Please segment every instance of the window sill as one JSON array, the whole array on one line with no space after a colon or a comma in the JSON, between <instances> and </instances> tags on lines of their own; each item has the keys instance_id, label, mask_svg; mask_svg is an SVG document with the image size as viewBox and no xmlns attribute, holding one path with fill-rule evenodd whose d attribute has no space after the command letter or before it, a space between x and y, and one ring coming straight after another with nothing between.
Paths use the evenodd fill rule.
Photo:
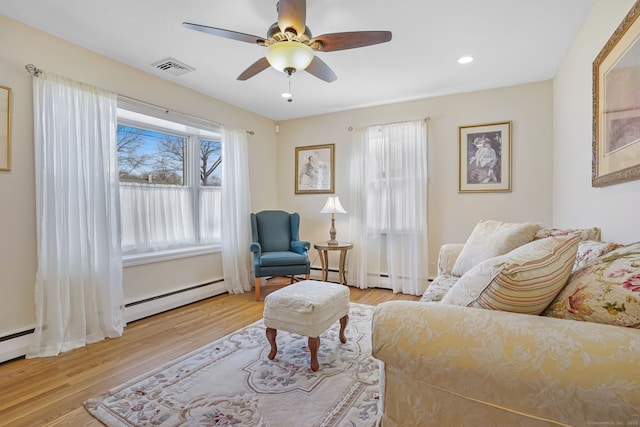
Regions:
<instances>
[{"instance_id":1,"label":"window sill","mask_svg":"<svg viewBox=\"0 0 640 427\"><path fill-rule=\"evenodd\" d=\"M178 259L217 253L221 253L221 246L217 245L209 245L205 246L193 246L184 248L151 252L123 255L122 259L123 267L128 267L174 260Z\"/></svg>"}]
</instances>

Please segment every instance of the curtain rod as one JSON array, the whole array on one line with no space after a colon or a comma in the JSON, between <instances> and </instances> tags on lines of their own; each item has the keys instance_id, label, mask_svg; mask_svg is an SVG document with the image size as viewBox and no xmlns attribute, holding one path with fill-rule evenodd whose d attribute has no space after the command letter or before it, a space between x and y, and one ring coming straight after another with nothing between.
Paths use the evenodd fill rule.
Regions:
<instances>
[{"instance_id":1,"label":"curtain rod","mask_svg":"<svg viewBox=\"0 0 640 427\"><path fill-rule=\"evenodd\" d=\"M376 124L366 126L364 127L369 127L382 126L394 124L405 123L422 120L426 122L430 121L430 117L428 116L422 119L408 120L406 120L397 122L393 122ZM355 129L351 126L349 126L347 131L352 131Z\"/></svg>"},{"instance_id":2,"label":"curtain rod","mask_svg":"<svg viewBox=\"0 0 640 427\"><path fill-rule=\"evenodd\" d=\"M144 101L129 97L124 95L118 94L118 96L126 100L142 104L158 109L165 111L165 113L169 113L169 112L181 115L192 119L201 120L207 121L215 124L219 126L224 126L221 123L209 120L203 118L180 112L173 110L154 104ZM25 68L29 73L36 77L42 75L42 70L38 68L32 64L27 64ZM251 130L245 130L247 134L252 135L256 133Z\"/></svg>"}]
</instances>

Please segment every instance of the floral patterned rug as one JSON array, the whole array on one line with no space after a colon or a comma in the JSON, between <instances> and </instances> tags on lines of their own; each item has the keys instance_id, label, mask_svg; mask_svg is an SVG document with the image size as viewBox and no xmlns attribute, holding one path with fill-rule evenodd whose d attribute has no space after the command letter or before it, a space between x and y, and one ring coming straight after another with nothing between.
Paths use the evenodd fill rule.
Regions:
<instances>
[{"instance_id":1,"label":"floral patterned rug","mask_svg":"<svg viewBox=\"0 0 640 427\"><path fill-rule=\"evenodd\" d=\"M341 344L338 337L339 321L320 336L321 344L318 353L320 369L314 373L309 366L309 351L306 337L282 331L277 334L278 354L272 362L267 357L269 348L262 319L154 371L140 377L85 402L86 409L107 426L347 426L374 426L377 415L378 391L378 361L371 356L371 318L375 307L351 303L346 333L347 343Z\"/></svg>"}]
</instances>

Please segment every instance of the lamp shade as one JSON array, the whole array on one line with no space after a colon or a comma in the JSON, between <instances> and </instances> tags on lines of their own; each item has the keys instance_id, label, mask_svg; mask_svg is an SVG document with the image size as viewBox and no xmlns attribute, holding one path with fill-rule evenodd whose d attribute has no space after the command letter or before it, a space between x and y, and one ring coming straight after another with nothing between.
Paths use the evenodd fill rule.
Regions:
<instances>
[{"instance_id":1,"label":"lamp shade","mask_svg":"<svg viewBox=\"0 0 640 427\"><path fill-rule=\"evenodd\" d=\"M319 213L347 213L341 204L338 196L328 196L327 200L325 204Z\"/></svg>"},{"instance_id":2,"label":"lamp shade","mask_svg":"<svg viewBox=\"0 0 640 427\"><path fill-rule=\"evenodd\" d=\"M314 52L310 47L302 43L293 41L283 41L272 44L267 48L266 55L267 60L271 66L279 71L283 72L288 69L292 69L298 71L306 69L314 58Z\"/></svg>"}]
</instances>

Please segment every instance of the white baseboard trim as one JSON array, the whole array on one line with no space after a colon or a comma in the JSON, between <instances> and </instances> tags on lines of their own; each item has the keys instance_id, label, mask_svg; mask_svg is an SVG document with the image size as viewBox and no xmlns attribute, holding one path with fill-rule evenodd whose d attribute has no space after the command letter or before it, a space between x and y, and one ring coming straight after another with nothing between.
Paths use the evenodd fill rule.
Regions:
<instances>
[{"instance_id":1,"label":"white baseboard trim","mask_svg":"<svg viewBox=\"0 0 640 427\"><path fill-rule=\"evenodd\" d=\"M125 308L125 321L128 323L201 300L227 292L222 281L212 283L195 287L182 291L178 291L165 295L161 295L157 297L142 301L128 303ZM25 357L33 332L26 330L24 334L12 334L16 336L6 339L0 338L0 363L23 357Z\"/></svg>"}]
</instances>

